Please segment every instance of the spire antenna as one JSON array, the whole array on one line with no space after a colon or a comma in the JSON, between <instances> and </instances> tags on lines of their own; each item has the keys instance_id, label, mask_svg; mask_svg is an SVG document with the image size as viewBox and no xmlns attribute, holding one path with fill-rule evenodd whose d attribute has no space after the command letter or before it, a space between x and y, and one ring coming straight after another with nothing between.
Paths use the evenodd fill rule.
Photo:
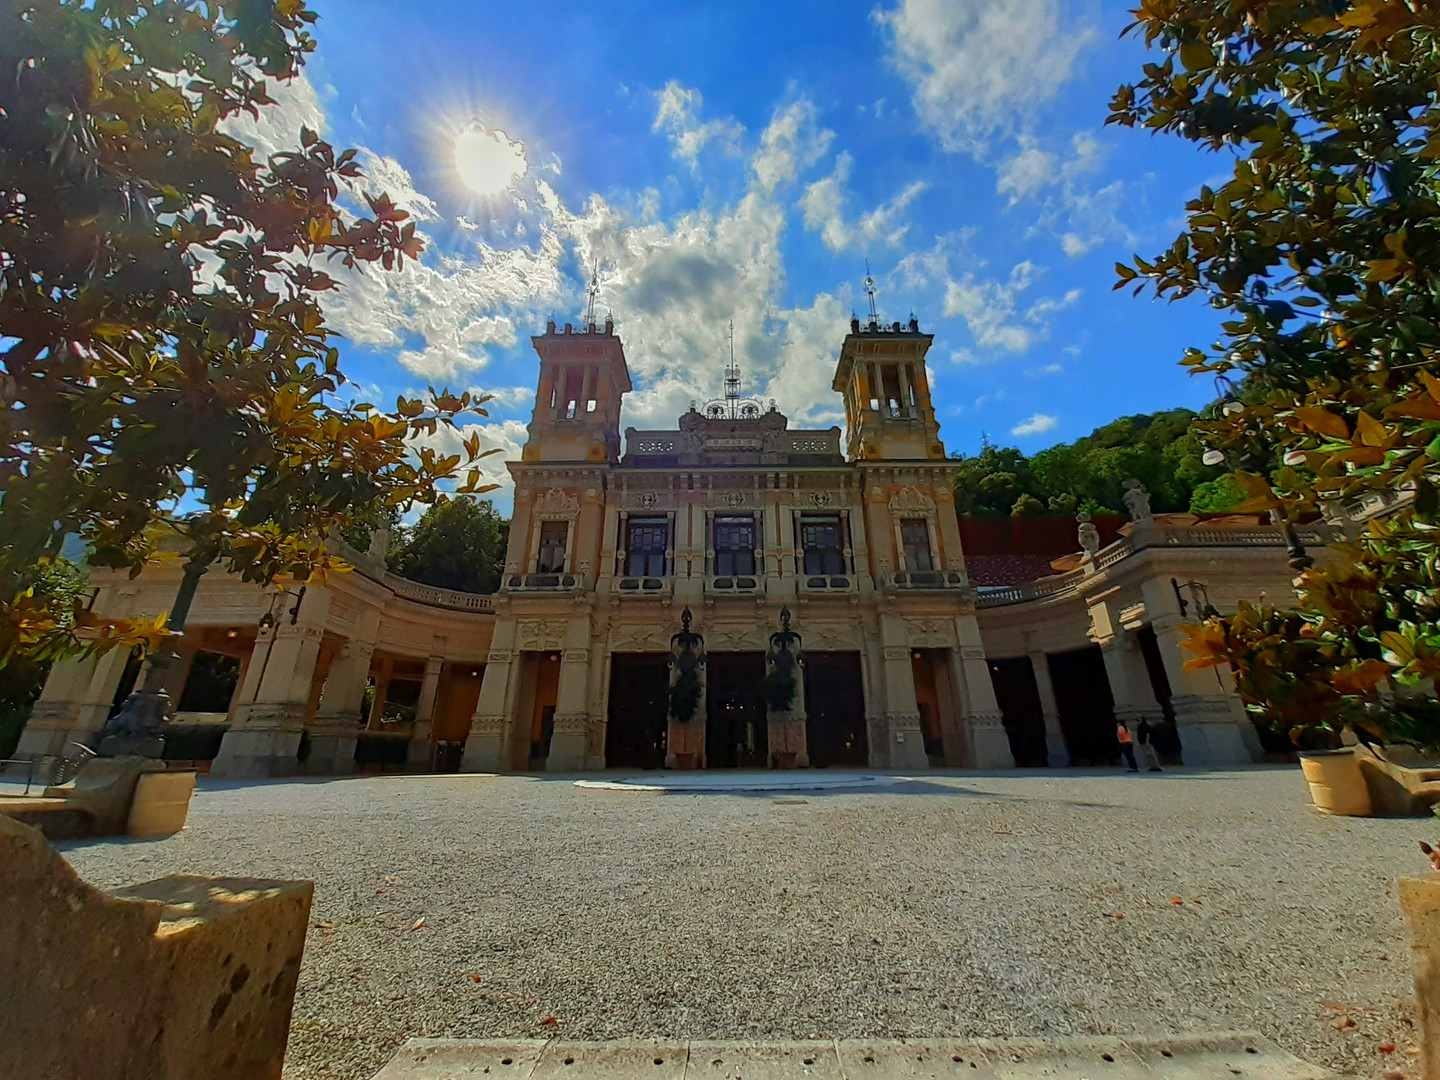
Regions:
<instances>
[{"instance_id":1,"label":"spire antenna","mask_svg":"<svg viewBox=\"0 0 1440 1080\"><path fill-rule=\"evenodd\" d=\"M595 319L596 304L599 290L598 275L598 262L592 271L592 277L587 288L588 300L586 318L586 326L593 330L596 324Z\"/></svg>"},{"instance_id":2,"label":"spire antenna","mask_svg":"<svg viewBox=\"0 0 1440 1080\"><path fill-rule=\"evenodd\" d=\"M864 287L869 300L869 322L872 327L878 324L878 317L875 298L876 294L875 283L870 270L867 257L865 263L866 275L864 281Z\"/></svg>"},{"instance_id":3,"label":"spire antenna","mask_svg":"<svg viewBox=\"0 0 1440 1080\"><path fill-rule=\"evenodd\" d=\"M732 318L728 324L729 357L724 380L724 391L727 404L727 411L730 419L736 419L740 392L740 376L738 367L735 360L734 343L734 323Z\"/></svg>"}]
</instances>

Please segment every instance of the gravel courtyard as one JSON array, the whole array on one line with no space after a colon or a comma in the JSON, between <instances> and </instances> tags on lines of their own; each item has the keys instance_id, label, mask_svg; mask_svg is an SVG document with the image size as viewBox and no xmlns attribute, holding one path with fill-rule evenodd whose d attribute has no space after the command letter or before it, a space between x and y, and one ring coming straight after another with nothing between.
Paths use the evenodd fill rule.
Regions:
<instances>
[{"instance_id":1,"label":"gravel courtyard","mask_svg":"<svg viewBox=\"0 0 1440 1080\"><path fill-rule=\"evenodd\" d=\"M1085 773L944 774L890 788L843 792L686 795L578 789L562 778L464 776L355 778L242 785L201 781L185 832L163 841L66 844L65 852L86 879L110 887L183 871L314 879L317 885L285 1076L292 1079L370 1077L408 1036L785 1038L1148 1034L1222 1028L1258 1029L1305 1059L1366 1077L1416 1069L1406 928L1394 897L1394 878L1426 869L1415 841L1440 837L1436 820L1329 819L1312 811L1298 768L1208 774L1108 775Z\"/></svg>"}]
</instances>

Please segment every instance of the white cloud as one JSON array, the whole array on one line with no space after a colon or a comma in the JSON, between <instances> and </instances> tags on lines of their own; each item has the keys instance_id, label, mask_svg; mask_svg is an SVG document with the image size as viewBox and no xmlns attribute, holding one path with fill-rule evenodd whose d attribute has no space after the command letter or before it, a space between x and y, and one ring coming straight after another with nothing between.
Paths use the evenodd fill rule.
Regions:
<instances>
[{"instance_id":1,"label":"white cloud","mask_svg":"<svg viewBox=\"0 0 1440 1080\"><path fill-rule=\"evenodd\" d=\"M1021 136L1019 150L997 167L997 193L1008 196L1011 207L1025 200L1036 200L1041 207L1037 226L1055 234L1065 254L1073 258L1083 255L1109 239L1133 244L1134 236L1119 216L1124 196L1124 182L1117 180L1098 189L1090 187L1084 179L1099 168L1106 150L1091 132L1074 133L1066 150L1044 150L1032 136Z\"/></svg>"},{"instance_id":2,"label":"white cloud","mask_svg":"<svg viewBox=\"0 0 1440 1080\"><path fill-rule=\"evenodd\" d=\"M699 90L683 86L673 78L662 90L655 92L657 111L652 124L652 131L666 133L671 141L673 155L695 169L701 151L712 142L728 153L739 153L744 128L733 119L727 118L702 122L698 117L704 100Z\"/></svg>"},{"instance_id":3,"label":"white cloud","mask_svg":"<svg viewBox=\"0 0 1440 1080\"><path fill-rule=\"evenodd\" d=\"M966 151L981 157L989 150L994 136L1008 136L1027 127L1025 119L1057 93L1070 76L1077 56L1094 36L1090 28L1062 23L1060 0L900 0L896 7L874 13L886 34L890 60L910 85L915 112L946 149Z\"/></svg>"},{"instance_id":4,"label":"white cloud","mask_svg":"<svg viewBox=\"0 0 1440 1080\"><path fill-rule=\"evenodd\" d=\"M1081 291L1073 288L1060 298L1042 298L1025 307L1021 305L1022 296L1032 285L1041 272L1027 260L1015 265L1006 279L984 279L971 272L947 283L944 295L944 315L964 318L978 346L984 349L1021 353L1046 336L1051 316L1078 301ZM959 362L965 363L983 363L994 358L971 355Z\"/></svg>"},{"instance_id":5,"label":"white cloud","mask_svg":"<svg viewBox=\"0 0 1440 1080\"><path fill-rule=\"evenodd\" d=\"M1058 422L1058 417L1037 412L1011 429L1012 436L1026 436L1046 433L1054 428Z\"/></svg>"},{"instance_id":6,"label":"white cloud","mask_svg":"<svg viewBox=\"0 0 1440 1080\"><path fill-rule=\"evenodd\" d=\"M473 435L478 435L481 450L498 450L476 462L482 485L495 485L495 489L478 497L493 500L501 513L508 515L513 507L514 481L504 463L520 459L523 445L528 437L526 422L511 420L461 423L454 429L439 426L434 433L414 440L415 447L429 446L442 454L463 454L463 441Z\"/></svg>"},{"instance_id":7,"label":"white cloud","mask_svg":"<svg viewBox=\"0 0 1440 1080\"><path fill-rule=\"evenodd\" d=\"M836 157L834 171L828 176L809 185L800 201L805 228L820 232L825 245L835 252L877 243L895 246L903 241L910 227L900 220L911 203L930 186L922 181L911 182L894 197L862 215L853 223L846 221L845 208L848 198L846 188L853 166L853 156L843 152Z\"/></svg>"},{"instance_id":8,"label":"white cloud","mask_svg":"<svg viewBox=\"0 0 1440 1080\"><path fill-rule=\"evenodd\" d=\"M253 160L264 162L272 153L299 150L301 127L307 127L323 136L326 129L326 120L319 93L304 73L287 81L266 79L266 89L274 104L260 109L257 118L244 113L228 118L219 125L219 130L253 146L257 152Z\"/></svg>"},{"instance_id":9,"label":"white cloud","mask_svg":"<svg viewBox=\"0 0 1440 1080\"><path fill-rule=\"evenodd\" d=\"M761 135L759 148L753 156L752 165L760 189L770 195L778 186L794 181L803 170L816 163L827 151L835 135L833 131L820 126L817 108L807 99L802 97L783 109L777 109Z\"/></svg>"}]
</instances>

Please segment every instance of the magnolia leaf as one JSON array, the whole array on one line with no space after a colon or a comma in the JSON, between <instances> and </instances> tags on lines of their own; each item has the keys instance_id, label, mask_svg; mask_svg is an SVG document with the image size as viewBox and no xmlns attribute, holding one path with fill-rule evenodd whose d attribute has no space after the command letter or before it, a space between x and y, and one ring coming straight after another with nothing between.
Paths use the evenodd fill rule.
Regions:
<instances>
[{"instance_id":1,"label":"magnolia leaf","mask_svg":"<svg viewBox=\"0 0 1440 1080\"><path fill-rule=\"evenodd\" d=\"M1295 409L1294 414L1305 426L1318 433L1337 439L1349 440L1350 432L1345 420L1341 417L1323 408L1312 406L1303 406Z\"/></svg>"}]
</instances>

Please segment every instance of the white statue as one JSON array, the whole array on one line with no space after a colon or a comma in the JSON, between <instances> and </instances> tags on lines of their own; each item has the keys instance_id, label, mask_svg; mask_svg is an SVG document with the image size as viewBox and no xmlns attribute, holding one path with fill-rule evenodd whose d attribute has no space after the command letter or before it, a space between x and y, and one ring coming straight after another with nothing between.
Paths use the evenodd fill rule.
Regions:
<instances>
[{"instance_id":1,"label":"white statue","mask_svg":"<svg viewBox=\"0 0 1440 1080\"><path fill-rule=\"evenodd\" d=\"M1090 514L1083 512L1077 515L1078 527L1078 540L1083 552L1088 556L1093 558L1098 552L1100 548L1100 536L1098 528L1091 521Z\"/></svg>"},{"instance_id":2,"label":"white statue","mask_svg":"<svg viewBox=\"0 0 1440 1080\"><path fill-rule=\"evenodd\" d=\"M386 523L382 525L373 532L366 554L367 558L376 563L384 563L391 540L390 526Z\"/></svg>"},{"instance_id":3,"label":"white statue","mask_svg":"<svg viewBox=\"0 0 1440 1080\"><path fill-rule=\"evenodd\" d=\"M1128 479L1123 484L1124 492L1122 497L1133 521L1139 522L1151 519L1150 495L1138 479Z\"/></svg>"}]
</instances>

